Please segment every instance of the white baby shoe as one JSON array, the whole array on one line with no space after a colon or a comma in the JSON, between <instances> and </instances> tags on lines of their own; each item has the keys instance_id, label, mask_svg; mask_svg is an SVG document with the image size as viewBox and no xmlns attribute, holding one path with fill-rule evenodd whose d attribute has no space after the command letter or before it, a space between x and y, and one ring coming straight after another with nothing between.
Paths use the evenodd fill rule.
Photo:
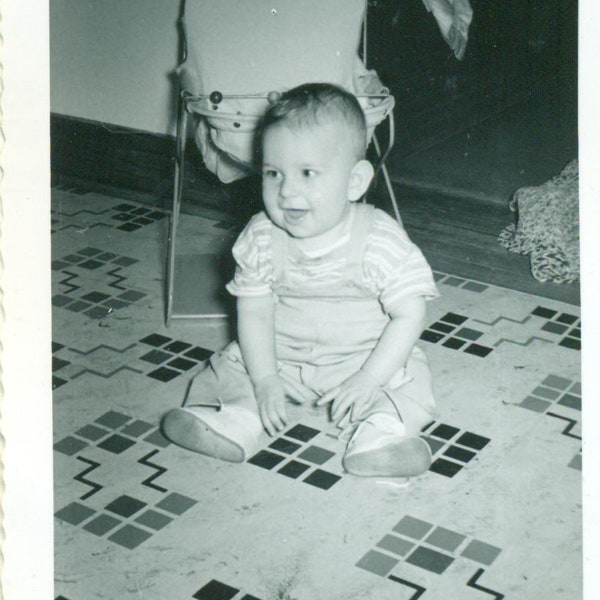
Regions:
<instances>
[{"instance_id":1,"label":"white baby shoe","mask_svg":"<svg viewBox=\"0 0 600 600\"><path fill-rule=\"evenodd\" d=\"M192 406L173 409L167 412L162 419L162 429L165 436L174 443L192 451L230 462L244 462L255 448L259 437L264 427L256 414L245 408L223 406L212 408L204 406Z\"/></svg>"},{"instance_id":2,"label":"white baby shoe","mask_svg":"<svg viewBox=\"0 0 600 600\"><path fill-rule=\"evenodd\" d=\"M398 477L410 477L422 474L430 467L432 458L430 448L425 440L416 436L407 436L403 424L399 418L385 413L375 413L359 424L348 444L342 463L346 471L354 475L363 476Z\"/></svg>"}]
</instances>

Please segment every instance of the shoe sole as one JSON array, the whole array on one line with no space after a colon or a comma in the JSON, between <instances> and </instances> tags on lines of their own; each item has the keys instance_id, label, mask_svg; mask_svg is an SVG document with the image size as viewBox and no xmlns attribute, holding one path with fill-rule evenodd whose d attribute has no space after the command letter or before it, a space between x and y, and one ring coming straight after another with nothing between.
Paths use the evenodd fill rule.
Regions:
<instances>
[{"instance_id":1,"label":"shoe sole","mask_svg":"<svg viewBox=\"0 0 600 600\"><path fill-rule=\"evenodd\" d=\"M351 453L344 456L342 462L344 469L351 474L366 477L413 477L421 474L428 470L432 460L430 448L426 441L418 437L409 437L401 439L378 448L370 449L363 452Z\"/></svg>"},{"instance_id":2,"label":"shoe sole","mask_svg":"<svg viewBox=\"0 0 600 600\"><path fill-rule=\"evenodd\" d=\"M164 415L161 425L164 435L172 442L189 450L225 461L237 463L243 462L246 457L243 448L235 442L216 431L197 415L187 410L179 408L171 410Z\"/></svg>"}]
</instances>

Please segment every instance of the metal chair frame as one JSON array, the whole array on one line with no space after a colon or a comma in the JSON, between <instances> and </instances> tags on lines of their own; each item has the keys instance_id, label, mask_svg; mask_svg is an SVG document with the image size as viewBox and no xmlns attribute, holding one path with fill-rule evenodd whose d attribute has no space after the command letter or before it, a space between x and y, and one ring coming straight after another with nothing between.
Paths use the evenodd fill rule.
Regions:
<instances>
[{"instance_id":1,"label":"metal chair frame","mask_svg":"<svg viewBox=\"0 0 600 600\"><path fill-rule=\"evenodd\" d=\"M167 258L166 315L165 321L168 328L172 319L201 318L223 318L224 314L210 314L200 315L178 314L173 311L175 280L176 237L180 217L184 180L184 166L189 118L193 114L211 117L215 117L215 107L224 99L270 99L265 95L226 95L217 91L204 95L195 95L186 90L181 90L177 121L174 184L170 217ZM380 172L382 173L395 216L398 222L402 224L400 213L390 177L385 162L394 145L395 136L394 113L393 109L394 101L390 94L373 94L369 95L357 95L357 98L377 99L388 103L384 118L388 120L388 133L387 146L383 151L374 132L372 140L378 159L374 176L363 200L365 201ZM230 117L236 121L257 122L259 118L253 115L245 115L220 113L219 116ZM366 65L367 32L366 10L363 22L362 51L363 60ZM187 53L184 34L182 51L184 61Z\"/></svg>"}]
</instances>

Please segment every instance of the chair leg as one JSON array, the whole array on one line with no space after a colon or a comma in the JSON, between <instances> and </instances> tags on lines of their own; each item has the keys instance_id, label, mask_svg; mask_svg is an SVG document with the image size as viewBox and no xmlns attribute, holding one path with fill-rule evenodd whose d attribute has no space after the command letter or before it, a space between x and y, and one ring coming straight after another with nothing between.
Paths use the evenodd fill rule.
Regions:
<instances>
[{"instance_id":1,"label":"chair leg","mask_svg":"<svg viewBox=\"0 0 600 600\"><path fill-rule=\"evenodd\" d=\"M168 328L170 325L173 311L175 270L176 238L183 189L184 177L184 163L187 138L187 131L188 113L183 100L180 107L180 112L177 129L174 183L167 252L167 267L166 314L165 321Z\"/></svg>"}]
</instances>

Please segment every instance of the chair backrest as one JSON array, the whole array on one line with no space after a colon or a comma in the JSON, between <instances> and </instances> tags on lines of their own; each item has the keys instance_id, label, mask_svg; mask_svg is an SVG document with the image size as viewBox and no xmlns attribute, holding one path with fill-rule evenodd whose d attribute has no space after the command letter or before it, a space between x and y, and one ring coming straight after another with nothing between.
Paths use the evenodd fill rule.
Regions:
<instances>
[{"instance_id":1,"label":"chair backrest","mask_svg":"<svg viewBox=\"0 0 600 600\"><path fill-rule=\"evenodd\" d=\"M252 94L287 89L308 81L327 81L352 89L367 0L186 0L184 16L186 35L187 58L181 68L196 88L188 91L198 94L208 94L216 90L229 94Z\"/></svg>"}]
</instances>

